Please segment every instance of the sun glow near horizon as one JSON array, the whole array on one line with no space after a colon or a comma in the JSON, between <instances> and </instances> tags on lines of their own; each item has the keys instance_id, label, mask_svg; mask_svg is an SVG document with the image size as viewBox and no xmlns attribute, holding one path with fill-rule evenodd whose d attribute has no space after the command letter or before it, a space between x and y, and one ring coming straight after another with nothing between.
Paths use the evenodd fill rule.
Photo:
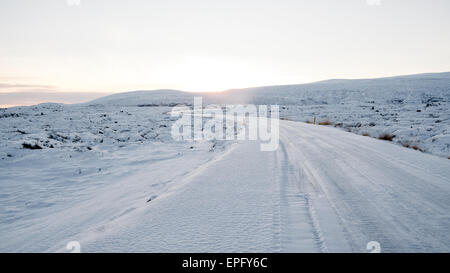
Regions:
<instances>
[{"instance_id":1,"label":"sun glow near horizon","mask_svg":"<svg viewBox=\"0 0 450 273\"><path fill-rule=\"evenodd\" d=\"M267 71L260 67L256 67L244 61L231 58L210 57L202 56L187 56L175 67L171 76L177 79L179 89L190 92L218 92L230 89L257 86L265 83L263 79L268 79Z\"/></svg>"}]
</instances>

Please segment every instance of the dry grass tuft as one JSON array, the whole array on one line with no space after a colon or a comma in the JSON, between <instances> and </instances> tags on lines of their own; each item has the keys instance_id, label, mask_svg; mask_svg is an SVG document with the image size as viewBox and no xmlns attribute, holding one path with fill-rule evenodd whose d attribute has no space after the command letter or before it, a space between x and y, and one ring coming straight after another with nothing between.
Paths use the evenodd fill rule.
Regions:
<instances>
[{"instance_id":1,"label":"dry grass tuft","mask_svg":"<svg viewBox=\"0 0 450 273\"><path fill-rule=\"evenodd\" d=\"M320 125L332 125L332 122L328 121L329 120L325 120L318 123Z\"/></svg>"},{"instance_id":2,"label":"dry grass tuft","mask_svg":"<svg viewBox=\"0 0 450 273\"><path fill-rule=\"evenodd\" d=\"M416 145L415 145L411 147L412 149L417 150L421 152L423 152L425 151Z\"/></svg>"},{"instance_id":3,"label":"dry grass tuft","mask_svg":"<svg viewBox=\"0 0 450 273\"><path fill-rule=\"evenodd\" d=\"M364 132L363 134L362 132L362 136L370 136L369 133Z\"/></svg>"},{"instance_id":4,"label":"dry grass tuft","mask_svg":"<svg viewBox=\"0 0 450 273\"><path fill-rule=\"evenodd\" d=\"M377 138L381 140L392 141L393 139L394 137L395 139L395 135L389 134L390 133L386 133L381 135Z\"/></svg>"},{"instance_id":5,"label":"dry grass tuft","mask_svg":"<svg viewBox=\"0 0 450 273\"><path fill-rule=\"evenodd\" d=\"M404 142L406 143L402 143L402 146L406 148L408 148L422 152L425 152L425 150L420 148L418 145L414 145Z\"/></svg>"}]
</instances>

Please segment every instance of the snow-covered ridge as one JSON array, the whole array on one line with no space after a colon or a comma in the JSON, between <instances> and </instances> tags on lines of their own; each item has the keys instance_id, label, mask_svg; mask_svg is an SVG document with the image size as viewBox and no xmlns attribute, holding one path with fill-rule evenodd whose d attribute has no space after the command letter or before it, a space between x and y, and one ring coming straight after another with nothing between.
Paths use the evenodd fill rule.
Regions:
<instances>
[{"instance_id":1,"label":"snow-covered ridge","mask_svg":"<svg viewBox=\"0 0 450 273\"><path fill-rule=\"evenodd\" d=\"M115 94L100 98L86 104L132 105L166 103L192 103L193 96L202 96L206 103L241 103L264 104L295 105L330 104L338 104L352 100L357 101L374 100L378 103L390 102L400 99L412 102L421 102L436 97L448 100L450 96L450 72L432 73L402 76L372 79L363 79L347 80L343 79L329 80L305 84L256 87L240 89L234 89L216 93L196 93L173 90L134 91Z\"/></svg>"},{"instance_id":2,"label":"snow-covered ridge","mask_svg":"<svg viewBox=\"0 0 450 273\"><path fill-rule=\"evenodd\" d=\"M135 91L120 93L115 94L103 97L83 104L84 105L102 105L125 106L170 106L179 103L188 102L192 99L192 94L185 92L176 90L172 90L166 89L167 90L139 91Z\"/></svg>"}]
</instances>

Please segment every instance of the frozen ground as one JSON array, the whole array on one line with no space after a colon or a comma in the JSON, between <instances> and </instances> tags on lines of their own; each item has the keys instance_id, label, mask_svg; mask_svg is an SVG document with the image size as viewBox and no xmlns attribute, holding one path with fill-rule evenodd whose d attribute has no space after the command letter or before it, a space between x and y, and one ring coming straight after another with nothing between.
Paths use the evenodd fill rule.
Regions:
<instances>
[{"instance_id":1,"label":"frozen ground","mask_svg":"<svg viewBox=\"0 0 450 273\"><path fill-rule=\"evenodd\" d=\"M261 152L256 141L216 141L174 142L170 134L170 127L175 119L168 114L174 105L182 103L190 106L194 95L177 91L141 92L115 95L79 105L46 104L0 110L0 252L65 252L67 241L81 241L82 251L156 251L328 252L346 251L365 252L368 241L379 241L384 252L449 252L450 205L449 114L450 73L444 73L387 79L350 81L338 80L306 85L255 88L247 90L233 90L219 94L202 94L205 103L235 103L280 104L282 120L280 124L280 147L274 152ZM320 121L328 120L337 127L312 125L288 120L312 121L314 116ZM375 137L383 133L395 135L392 142L356 135L366 133ZM406 143L416 145L427 153L401 147Z\"/></svg>"}]
</instances>

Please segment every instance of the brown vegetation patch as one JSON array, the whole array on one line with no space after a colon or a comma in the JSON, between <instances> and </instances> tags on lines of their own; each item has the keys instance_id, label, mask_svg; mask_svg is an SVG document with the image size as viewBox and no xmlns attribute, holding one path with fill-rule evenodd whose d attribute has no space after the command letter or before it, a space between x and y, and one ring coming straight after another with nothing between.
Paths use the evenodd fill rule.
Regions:
<instances>
[{"instance_id":1,"label":"brown vegetation patch","mask_svg":"<svg viewBox=\"0 0 450 273\"><path fill-rule=\"evenodd\" d=\"M392 141L393 139L394 137L395 139L395 135L389 134L390 133L386 133L381 135L377 138L381 140Z\"/></svg>"}]
</instances>

